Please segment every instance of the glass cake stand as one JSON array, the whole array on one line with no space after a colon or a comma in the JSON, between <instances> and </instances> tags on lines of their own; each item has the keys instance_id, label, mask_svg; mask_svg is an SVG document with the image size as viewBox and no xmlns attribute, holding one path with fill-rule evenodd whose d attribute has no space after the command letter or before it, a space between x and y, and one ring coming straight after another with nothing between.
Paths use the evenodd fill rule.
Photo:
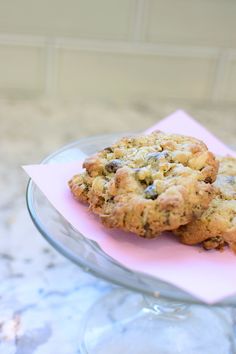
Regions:
<instances>
[{"instance_id":1,"label":"glass cake stand","mask_svg":"<svg viewBox=\"0 0 236 354\"><path fill-rule=\"evenodd\" d=\"M30 179L27 190L27 206L31 217L38 230L54 248L87 272L119 286L92 307L83 322L80 343L80 352L84 354L198 354L236 354L235 328L235 313L236 297L229 298L215 306L209 306L205 305L187 293L171 285L153 277L127 269L103 252L97 243L86 238L72 227L55 209L34 183ZM42 164L63 163L79 159L85 155L89 155L109 145L125 134L116 134L82 139L55 152L44 160Z\"/></svg>"}]
</instances>

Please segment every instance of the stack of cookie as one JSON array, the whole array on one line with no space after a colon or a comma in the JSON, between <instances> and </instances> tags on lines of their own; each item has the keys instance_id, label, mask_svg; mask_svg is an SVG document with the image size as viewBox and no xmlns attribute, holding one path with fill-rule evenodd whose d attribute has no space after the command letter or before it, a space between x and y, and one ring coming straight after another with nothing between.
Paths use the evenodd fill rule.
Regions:
<instances>
[{"instance_id":1,"label":"stack of cookie","mask_svg":"<svg viewBox=\"0 0 236 354\"><path fill-rule=\"evenodd\" d=\"M83 173L76 175L68 182L73 195L78 200L87 203L91 211L97 214L106 226L112 228L118 228L135 233L140 236L147 238L154 238L164 231L172 231L179 236L182 242L188 244L202 243L205 249L221 249L227 244L236 252L236 159L228 157L218 159L210 152L204 143L194 138L180 135L167 134L157 131L149 135L126 137L109 147L86 159L83 165L85 169Z\"/></svg>"}]
</instances>

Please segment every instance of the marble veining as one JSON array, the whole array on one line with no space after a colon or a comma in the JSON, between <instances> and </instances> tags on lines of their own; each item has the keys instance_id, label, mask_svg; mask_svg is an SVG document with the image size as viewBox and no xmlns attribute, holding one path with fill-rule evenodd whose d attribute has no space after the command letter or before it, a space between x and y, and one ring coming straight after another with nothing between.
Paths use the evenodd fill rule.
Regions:
<instances>
[{"instance_id":1,"label":"marble veining","mask_svg":"<svg viewBox=\"0 0 236 354\"><path fill-rule=\"evenodd\" d=\"M26 210L25 193L27 178L21 168L22 164L36 163L58 148L83 136L123 131L143 130L179 107L179 102L137 103L122 106L109 104L77 102L28 101L0 100L0 107L0 197L0 338L0 354L78 354L81 320L92 304L103 295L111 291L111 285L86 273L56 252L42 237L33 225ZM185 109L231 145L235 144L236 125L235 121L236 111L235 107L204 107L181 104Z\"/></svg>"}]
</instances>

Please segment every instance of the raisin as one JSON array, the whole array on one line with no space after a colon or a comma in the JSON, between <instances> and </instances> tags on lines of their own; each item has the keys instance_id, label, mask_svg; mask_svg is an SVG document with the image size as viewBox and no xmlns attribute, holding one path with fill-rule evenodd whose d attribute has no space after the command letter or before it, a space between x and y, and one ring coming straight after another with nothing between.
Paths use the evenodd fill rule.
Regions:
<instances>
[{"instance_id":1,"label":"raisin","mask_svg":"<svg viewBox=\"0 0 236 354\"><path fill-rule=\"evenodd\" d=\"M205 178L204 182L207 183L212 183L213 182L211 177L209 176Z\"/></svg>"},{"instance_id":2,"label":"raisin","mask_svg":"<svg viewBox=\"0 0 236 354\"><path fill-rule=\"evenodd\" d=\"M106 149L105 147L103 151L107 152L108 153L112 153L113 151L114 150L110 147L106 147Z\"/></svg>"},{"instance_id":3,"label":"raisin","mask_svg":"<svg viewBox=\"0 0 236 354\"><path fill-rule=\"evenodd\" d=\"M163 152L155 152L147 154L147 160L152 160L157 161L161 159L161 158L165 158L169 157L169 153L165 150L161 151Z\"/></svg>"},{"instance_id":4,"label":"raisin","mask_svg":"<svg viewBox=\"0 0 236 354\"><path fill-rule=\"evenodd\" d=\"M234 185L235 183L235 176L227 176L226 179L227 183L230 183L228 184Z\"/></svg>"},{"instance_id":5,"label":"raisin","mask_svg":"<svg viewBox=\"0 0 236 354\"><path fill-rule=\"evenodd\" d=\"M141 168L135 168L132 170L136 173L138 173L143 169Z\"/></svg>"},{"instance_id":6,"label":"raisin","mask_svg":"<svg viewBox=\"0 0 236 354\"><path fill-rule=\"evenodd\" d=\"M117 159L113 159L115 160L112 160L105 165L105 167L108 172L115 173L118 169L122 167L123 165L121 161L122 160Z\"/></svg>"},{"instance_id":7,"label":"raisin","mask_svg":"<svg viewBox=\"0 0 236 354\"><path fill-rule=\"evenodd\" d=\"M158 196L158 194L156 190L156 188L153 184L149 186L144 190L145 197L146 199L150 199L155 200Z\"/></svg>"}]
</instances>

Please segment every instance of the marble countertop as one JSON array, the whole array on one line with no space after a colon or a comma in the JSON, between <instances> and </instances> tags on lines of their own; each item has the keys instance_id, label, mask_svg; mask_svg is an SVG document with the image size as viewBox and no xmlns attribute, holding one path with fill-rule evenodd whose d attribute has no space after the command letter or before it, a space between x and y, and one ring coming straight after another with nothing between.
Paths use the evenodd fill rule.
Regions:
<instances>
[{"instance_id":1,"label":"marble countertop","mask_svg":"<svg viewBox=\"0 0 236 354\"><path fill-rule=\"evenodd\" d=\"M0 300L0 354L78 354L79 332L82 318L92 304L104 294L110 291L113 286L86 273L56 252L41 236L32 223L26 210L25 195L27 177L21 169L21 164L37 163L47 155L60 147L81 137L105 133L123 131L143 130L162 118L179 108L184 109L231 146L236 146L236 106L208 106L175 102L168 102L121 104L81 102L33 101L0 100L0 107L0 196Z\"/></svg>"}]
</instances>

